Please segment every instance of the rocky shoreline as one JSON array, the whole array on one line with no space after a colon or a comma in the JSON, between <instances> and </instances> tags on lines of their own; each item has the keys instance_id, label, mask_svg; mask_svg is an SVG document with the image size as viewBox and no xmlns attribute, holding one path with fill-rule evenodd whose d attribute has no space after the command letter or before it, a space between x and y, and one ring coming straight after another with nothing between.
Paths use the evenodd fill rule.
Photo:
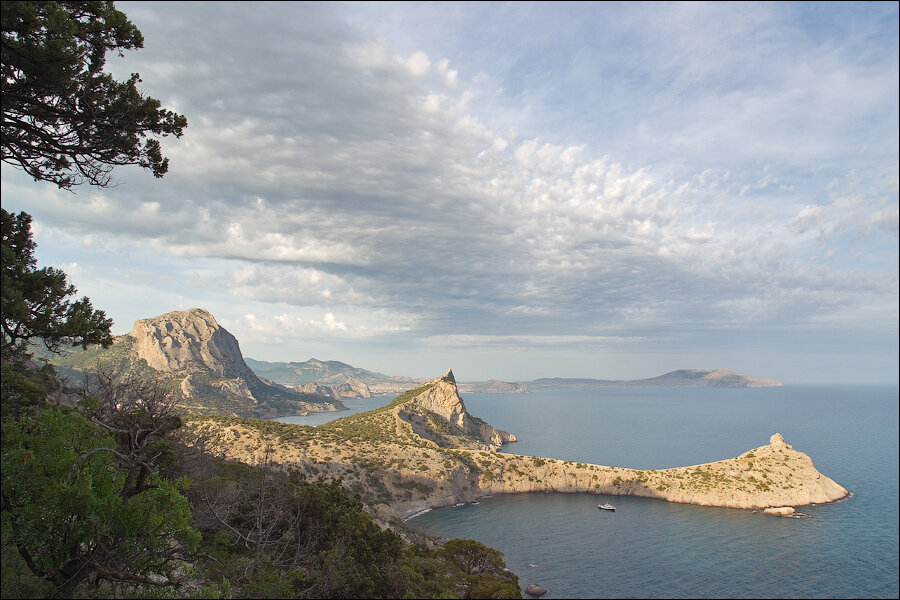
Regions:
<instances>
[{"instance_id":1,"label":"rocky shoreline","mask_svg":"<svg viewBox=\"0 0 900 600\"><path fill-rule=\"evenodd\" d=\"M327 428L299 428L287 425L276 434L253 422L230 423L226 420L194 421L188 425L225 458L254 463L265 457L287 468L299 469L312 477L340 478L349 491L360 494L371 510L385 521L408 518L417 512L471 502L490 495L541 492L584 493L637 496L698 505L760 510L834 502L847 497L850 492L815 469L811 458L787 444L780 434L773 434L768 443L727 460L661 470L641 470L503 453L496 450L515 437L467 414L451 372L377 410L335 421Z\"/></svg>"}]
</instances>

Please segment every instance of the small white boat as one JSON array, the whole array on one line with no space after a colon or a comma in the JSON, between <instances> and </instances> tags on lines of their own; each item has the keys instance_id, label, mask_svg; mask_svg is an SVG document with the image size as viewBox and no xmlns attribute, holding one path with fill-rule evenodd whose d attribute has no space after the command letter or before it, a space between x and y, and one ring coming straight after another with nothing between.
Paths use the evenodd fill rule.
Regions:
<instances>
[{"instance_id":1,"label":"small white boat","mask_svg":"<svg viewBox=\"0 0 900 600\"><path fill-rule=\"evenodd\" d=\"M466 503L464 502L459 502L454 505L457 507L461 507L466 505Z\"/></svg>"},{"instance_id":2,"label":"small white boat","mask_svg":"<svg viewBox=\"0 0 900 600\"><path fill-rule=\"evenodd\" d=\"M600 504L598 505L598 509L610 511L616 511L615 507L608 503L603 503L605 504Z\"/></svg>"}]
</instances>

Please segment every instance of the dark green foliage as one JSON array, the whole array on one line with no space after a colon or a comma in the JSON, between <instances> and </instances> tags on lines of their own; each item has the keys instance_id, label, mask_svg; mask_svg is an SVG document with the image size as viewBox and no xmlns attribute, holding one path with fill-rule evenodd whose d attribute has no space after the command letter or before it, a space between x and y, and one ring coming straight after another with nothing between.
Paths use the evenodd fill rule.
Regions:
<instances>
[{"instance_id":1,"label":"dark green foliage","mask_svg":"<svg viewBox=\"0 0 900 600\"><path fill-rule=\"evenodd\" d=\"M208 565L212 579L226 578L236 586L240 597L257 598L395 598L454 597L450 585L455 571L444 558L406 543L391 529L382 530L365 512L359 498L348 496L339 482L308 482L297 472L275 471L267 466L251 467L242 464L222 462L215 466L207 462L204 469L208 476L198 478L189 493L196 507L195 519L204 534L206 550L216 560Z\"/></svg>"},{"instance_id":2,"label":"dark green foliage","mask_svg":"<svg viewBox=\"0 0 900 600\"><path fill-rule=\"evenodd\" d=\"M190 550L199 539L190 526L191 508L181 491L188 481L173 482L151 473L141 490L132 489L131 471L122 468L123 457L113 436L78 414L45 409L37 418L23 416L3 421L2 480L2 520L4 543L15 547L24 562L35 576L52 584L59 594L70 593L78 583L90 577L112 581L150 583L150 574L160 575L158 582L171 583L165 575L182 553Z\"/></svg>"},{"instance_id":3,"label":"dark green foliage","mask_svg":"<svg viewBox=\"0 0 900 600\"><path fill-rule=\"evenodd\" d=\"M517 576L506 569L501 552L470 539L454 539L445 542L442 553L458 572L454 582L455 588L459 591L465 590L466 597L477 598L522 598Z\"/></svg>"},{"instance_id":4,"label":"dark green foliage","mask_svg":"<svg viewBox=\"0 0 900 600\"><path fill-rule=\"evenodd\" d=\"M31 217L23 212L15 216L0 208L2 219L2 281L1 304L3 336L2 341L2 361L21 360L27 357L26 345L31 340L41 340L50 351L57 352L61 345L80 345L85 348L91 344L112 344L110 329L112 322L103 311L94 310L86 297L72 302L70 298L76 291L63 271L51 267L37 268L34 253L35 245L30 232Z\"/></svg>"},{"instance_id":5,"label":"dark green foliage","mask_svg":"<svg viewBox=\"0 0 900 600\"><path fill-rule=\"evenodd\" d=\"M42 368L20 362L8 362L2 361L0 365L0 396L2 400L0 404L0 415L3 419L8 416L17 415L30 406L38 406L46 403L48 395L59 388L59 383L56 378L52 367L46 365Z\"/></svg>"},{"instance_id":6,"label":"dark green foliage","mask_svg":"<svg viewBox=\"0 0 900 600\"><path fill-rule=\"evenodd\" d=\"M405 542L394 530L380 528L365 511L359 496L349 497L339 480L309 482L301 472L222 461L196 448L172 445L171 435L181 421L167 409L164 390L141 382L104 379L101 373L91 380L77 411L50 410L3 421L3 518L4 596L37 595L78 596L87 594L117 597L138 593L143 597L183 596L174 566L184 558L201 587L192 597L301 598L491 598L520 597L516 577L503 569L502 554L476 543L451 543L448 550L431 551ZM309 429L270 421L221 418L254 426L275 437ZM88 582L108 583L101 588L85 587Z\"/></svg>"},{"instance_id":7,"label":"dark green foliage","mask_svg":"<svg viewBox=\"0 0 900 600\"><path fill-rule=\"evenodd\" d=\"M143 95L137 87L141 80L136 72L127 81L119 82L103 71L107 52L141 48L144 40L140 32L111 2L38 2L4 1L2 5L2 61L3 87L2 160L22 169L36 180L49 181L64 189L84 183L101 186L109 185L113 166L135 164L148 169L157 177L162 177L168 169L168 160L162 156L159 141L148 136L181 135L187 124L185 117L161 108L160 101Z\"/></svg>"}]
</instances>

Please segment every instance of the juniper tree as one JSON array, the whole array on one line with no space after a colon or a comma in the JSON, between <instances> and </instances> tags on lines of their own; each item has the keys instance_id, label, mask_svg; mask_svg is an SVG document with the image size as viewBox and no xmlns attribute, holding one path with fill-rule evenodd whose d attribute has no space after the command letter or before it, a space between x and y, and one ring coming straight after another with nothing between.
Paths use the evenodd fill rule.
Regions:
<instances>
[{"instance_id":1,"label":"juniper tree","mask_svg":"<svg viewBox=\"0 0 900 600\"><path fill-rule=\"evenodd\" d=\"M48 181L67 189L85 182L102 187L110 184L110 172L116 165L140 165L161 178L168 170L168 159L163 157L157 136L174 135L179 138L187 124L186 117L161 108L161 102L143 94L136 86L142 80L137 72L121 83L104 71L107 53L144 47L142 34L110 1L91 1L33 2L4 0L0 6L2 13L2 160L23 170L36 180Z\"/></svg>"},{"instance_id":2,"label":"juniper tree","mask_svg":"<svg viewBox=\"0 0 900 600\"><path fill-rule=\"evenodd\" d=\"M93 309L89 299L70 300L77 290L69 281L65 271L51 267L38 268L34 253L35 245L30 231L31 217L24 212L14 215L0 208L2 219L2 288L0 292L0 312L2 316L2 362L20 361L27 356L27 344L31 341L41 341L50 351L57 352L61 345L79 345L86 348L90 344L110 345L112 341L110 330L112 322L103 311Z\"/></svg>"}]
</instances>

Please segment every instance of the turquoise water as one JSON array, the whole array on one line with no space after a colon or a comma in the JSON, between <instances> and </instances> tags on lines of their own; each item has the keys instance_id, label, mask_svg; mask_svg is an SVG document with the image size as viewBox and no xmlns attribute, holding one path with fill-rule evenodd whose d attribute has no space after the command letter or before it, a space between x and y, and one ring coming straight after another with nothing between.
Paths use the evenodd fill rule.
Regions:
<instances>
[{"instance_id":1,"label":"turquoise water","mask_svg":"<svg viewBox=\"0 0 900 600\"><path fill-rule=\"evenodd\" d=\"M681 505L651 499L558 494L494 496L475 506L434 510L407 523L438 536L472 538L503 551L508 567L519 575L522 587L533 582L551 590L544 598L760 598L896 598L898 594L898 394L897 386L821 387L786 386L781 388L732 389L626 389L545 391L526 394L464 394L469 412L517 435L520 441L503 447L506 452L636 468L669 468L729 458L766 443L775 431L813 459L816 468L855 494L844 502L803 508L809 519L783 519L740 510ZM617 506L615 514L596 509L602 500Z\"/></svg>"}]
</instances>

